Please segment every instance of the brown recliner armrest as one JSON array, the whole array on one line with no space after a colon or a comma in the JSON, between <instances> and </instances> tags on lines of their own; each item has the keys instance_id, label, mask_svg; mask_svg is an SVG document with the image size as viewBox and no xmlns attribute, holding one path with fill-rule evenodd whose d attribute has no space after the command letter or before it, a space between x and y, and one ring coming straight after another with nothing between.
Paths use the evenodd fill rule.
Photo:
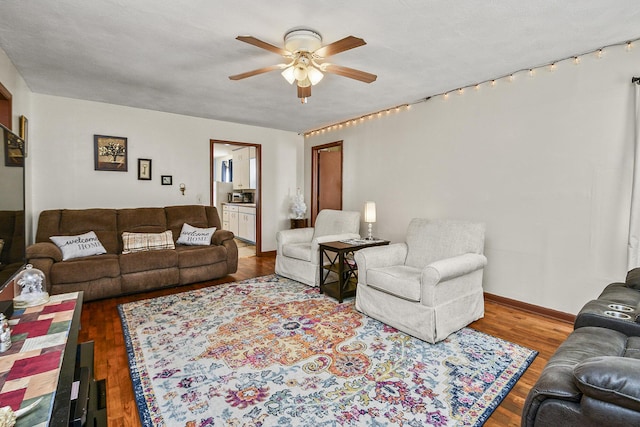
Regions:
<instances>
[{"instance_id":1,"label":"brown recliner armrest","mask_svg":"<svg viewBox=\"0 0 640 427\"><path fill-rule=\"evenodd\" d=\"M234 236L235 235L231 232L227 230L216 230L212 237L211 242L212 245L222 245L225 241L229 240L233 240Z\"/></svg>"},{"instance_id":2,"label":"brown recliner armrest","mask_svg":"<svg viewBox=\"0 0 640 427\"><path fill-rule=\"evenodd\" d=\"M26 256L27 260L35 259L40 258L49 258L56 262L62 261L62 252L55 244L47 242L39 242L41 243L36 243L27 247L26 252Z\"/></svg>"}]
</instances>

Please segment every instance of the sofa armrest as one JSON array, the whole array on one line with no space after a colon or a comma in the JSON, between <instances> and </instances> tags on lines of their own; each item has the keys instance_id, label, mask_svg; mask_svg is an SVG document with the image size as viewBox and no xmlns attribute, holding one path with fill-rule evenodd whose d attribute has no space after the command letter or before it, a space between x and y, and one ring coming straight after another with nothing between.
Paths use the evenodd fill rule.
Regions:
<instances>
[{"instance_id":1,"label":"sofa armrest","mask_svg":"<svg viewBox=\"0 0 640 427\"><path fill-rule=\"evenodd\" d=\"M282 253L282 246L286 244L295 243L300 243L309 242L313 239L314 228L310 227L302 228L284 230L278 231L276 235L277 247L277 253L280 254Z\"/></svg>"},{"instance_id":2,"label":"sofa armrest","mask_svg":"<svg viewBox=\"0 0 640 427\"><path fill-rule=\"evenodd\" d=\"M62 253L60 249L54 244L49 242L40 242L28 246L26 250L26 256L27 260L42 258L49 258L56 262L62 262Z\"/></svg>"},{"instance_id":3,"label":"sofa armrest","mask_svg":"<svg viewBox=\"0 0 640 427\"><path fill-rule=\"evenodd\" d=\"M386 267L394 265L404 265L408 250L406 243L395 243L384 246L377 246L365 248L354 253L354 257L358 266L359 276L361 271L365 271L370 268L375 268Z\"/></svg>"},{"instance_id":4,"label":"sofa armrest","mask_svg":"<svg viewBox=\"0 0 640 427\"><path fill-rule=\"evenodd\" d=\"M220 230L216 230L212 236L211 243L213 245L222 245L225 241L234 239L234 235L231 231L219 229Z\"/></svg>"},{"instance_id":5,"label":"sofa armrest","mask_svg":"<svg viewBox=\"0 0 640 427\"><path fill-rule=\"evenodd\" d=\"M396 243L384 246L377 246L365 248L354 253L354 258L358 268L358 285L366 286L367 282L367 270L371 268L387 267L394 265L404 265L408 251L408 247L406 243Z\"/></svg>"},{"instance_id":6,"label":"sofa armrest","mask_svg":"<svg viewBox=\"0 0 640 427\"><path fill-rule=\"evenodd\" d=\"M573 372L578 388L584 395L600 401L606 402L636 411L640 411L640 360L626 357L608 356L591 357L576 365Z\"/></svg>"},{"instance_id":7,"label":"sofa armrest","mask_svg":"<svg viewBox=\"0 0 640 427\"><path fill-rule=\"evenodd\" d=\"M487 263L487 259L484 255L471 253L461 255L436 261L426 266L422 272L422 285L433 286L438 284L470 273L483 268Z\"/></svg>"}]
</instances>

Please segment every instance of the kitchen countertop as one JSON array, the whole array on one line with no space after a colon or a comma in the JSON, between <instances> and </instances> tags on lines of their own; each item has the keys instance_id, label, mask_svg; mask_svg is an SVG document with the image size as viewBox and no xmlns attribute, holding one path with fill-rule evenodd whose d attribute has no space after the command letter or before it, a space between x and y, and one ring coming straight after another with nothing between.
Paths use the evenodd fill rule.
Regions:
<instances>
[{"instance_id":1,"label":"kitchen countertop","mask_svg":"<svg viewBox=\"0 0 640 427\"><path fill-rule=\"evenodd\" d=\"M256 207L256 203L240 202L222 202L222 205L237 206L252 207Z\"/></svg>"}]
</instances>

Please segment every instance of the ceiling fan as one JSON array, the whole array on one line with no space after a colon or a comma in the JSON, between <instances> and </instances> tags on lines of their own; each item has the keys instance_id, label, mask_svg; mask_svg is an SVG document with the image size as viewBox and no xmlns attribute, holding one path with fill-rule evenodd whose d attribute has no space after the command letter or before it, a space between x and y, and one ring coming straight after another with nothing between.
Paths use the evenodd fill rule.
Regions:
<instances>
[{"instance_id":1,"label":"ceiling fan","mask_svg":"<svg viewBox=\"0 0 640 427\"><path fill-rule=\"evenodd\" d=\"M375 81L378 77L373 74L351 68L325 62L328 57L366 44L365 40L353 36L349 36L337 41L323 46L321 36L317 31L306 28L295 28L284 34L284 49L250 36L238 36L236 39L283 56L288 62L265 67L236 75L228 76L232 80L238 80L276 70L282 70L281 75L291 84L296 83L298 96L302 103L306 103L307 98L311 96L311 86L317 84L324 77L323 73L329 73L334 74L368 83Z\"/></svg>"}]
</instances>

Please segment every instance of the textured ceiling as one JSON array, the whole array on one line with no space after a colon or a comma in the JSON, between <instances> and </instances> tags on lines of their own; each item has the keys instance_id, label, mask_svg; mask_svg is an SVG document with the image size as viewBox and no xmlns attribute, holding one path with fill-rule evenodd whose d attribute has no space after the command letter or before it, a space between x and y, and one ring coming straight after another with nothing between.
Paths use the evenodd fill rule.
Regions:
<instances>
[{"instance_id":1,"label":"textured ceiling","mask_svg":"<svg viewBox=\"0 0 640 427\"><path fill-rule=\"evenodd\" d=\"M386 1L358 0L285 0L134 0L3 0L0 4L0 45L34 92L302 132L433 95L606 46L640 38L640 2L636 0L541 0L525 2L518 0L390 0ZM235 40L237 35L251 35L280 47L286 30L303 25L321 32L325 45L349 35L364 38L368 45L335 55L330 62L376 74L379 79L369 84L329 74L315 87L307 105L300 104L294 86L290 86L277 71L231 82L227 76L283 62L278 55Z\"/></svg>"}]
</instances>

